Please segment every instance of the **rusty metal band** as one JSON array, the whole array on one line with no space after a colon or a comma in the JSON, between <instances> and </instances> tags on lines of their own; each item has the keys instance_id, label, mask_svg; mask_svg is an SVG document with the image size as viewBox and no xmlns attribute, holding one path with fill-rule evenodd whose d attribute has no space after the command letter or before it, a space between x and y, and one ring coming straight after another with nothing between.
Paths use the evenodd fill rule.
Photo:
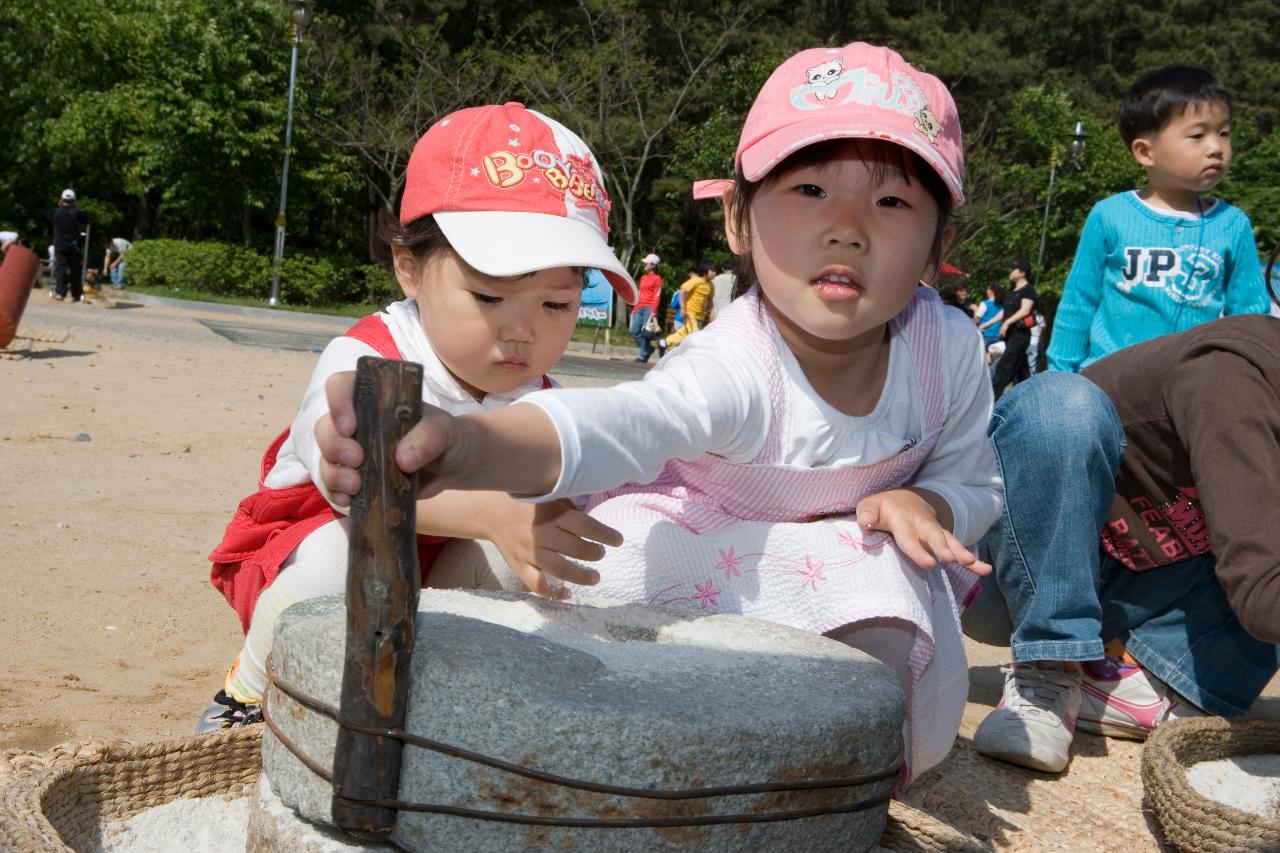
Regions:
<instances>
[{"instance_id":1,"label":"rusty metal band","mask_svg":"<svg viewBox=\"0 0 1280 853\"><path fill-rule=\"evenodd\" d=\"M685 800L856 787L891 778L899 772L903 759L901 748L891 763L868 773L831 779L672 790L639 789L578 780L522 766L391 728L376 728L346 724L339 719L337 707L313 697L274 674L269 676L262 706L264 722L276 738L312 772L332 786L332 774L282 732L271 715L266 696L273 686L296 702L356 733L388 738L542 782L595 793L656 800ZM350 805L364 805L404 811L432 813L505 823L580 828L652 828L776 822L858 812L888 802L892 793L891 786L880 793L851 802L756 814L722 814L691 817L616 819L575 818L516 814L386 799L354 800L335 794L335 799Z\"/></svg>"}]
</instances>

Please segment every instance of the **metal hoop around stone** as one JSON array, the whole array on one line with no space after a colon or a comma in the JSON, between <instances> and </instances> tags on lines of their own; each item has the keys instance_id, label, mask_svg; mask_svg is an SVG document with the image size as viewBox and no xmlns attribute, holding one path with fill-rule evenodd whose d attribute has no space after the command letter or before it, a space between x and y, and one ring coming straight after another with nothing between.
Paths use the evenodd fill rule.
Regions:
<instances>
[{"instance_id":1,"label":"metal hoop around stone","mask_svg":"<svg viewBox=\"0 0 1280 853\"><path fill-rule=\"evenodd\" d=\"M379 729L344 723L334 705L321 701L274 674L269 676L262 707L264 723L279 741L314 774L332 785L332 773L302 751L276 724L270 712L266 697L273 686L298 703L352 731L362 734L395 739L401 742L539 781L563 787L603 794L658 800L688 800L771 793L808 791L858 787L890 778L898 774L904 761L901 746L891 763L870 772L849 777L675 790L642 789L578 780L522 766L396 729ZM652 828L777 822L856 812L889 802L892 792L890 788L881 793L846 803L755 814L731 814L668 818L606 819L524 815L395 800L341 800L402 811L433 813L497 822L544 826L587 828Z\"/></svg>"}]
</instances>

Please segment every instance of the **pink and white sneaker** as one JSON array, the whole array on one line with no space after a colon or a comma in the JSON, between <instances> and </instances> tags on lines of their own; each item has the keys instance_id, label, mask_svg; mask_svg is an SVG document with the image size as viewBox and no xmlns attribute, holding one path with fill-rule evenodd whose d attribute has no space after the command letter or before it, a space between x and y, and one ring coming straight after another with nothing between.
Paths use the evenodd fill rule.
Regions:
<instances>
[{"instance_id":1,"label":"pink and white sneaker","mask_svg":"<svg viewBox=\"0 0 1280 853\"><path fill-rule=\"evenodd\" d=\"M1108 736L1142 740L1161 722L1177 717L1204 716L1202 712L1162 682L1149 674L1140 666L1105 656L1102 660L1081 662L1081 704L1077 725L1079 730Z\"/></svg>"}]
</instances>

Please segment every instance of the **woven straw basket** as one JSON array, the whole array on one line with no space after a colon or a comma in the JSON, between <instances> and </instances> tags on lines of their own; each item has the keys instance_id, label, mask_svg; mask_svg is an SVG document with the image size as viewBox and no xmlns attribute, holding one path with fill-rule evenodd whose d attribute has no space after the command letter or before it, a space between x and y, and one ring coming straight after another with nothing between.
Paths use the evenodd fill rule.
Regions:
<instances>
[{"instance_id":1,"label":"woven straw basket","mask_svg":"<svg viewBox=\"0 0 1280 853\"><path fill-rule=\"evenodd\" d=\"M1159 726L1147 741L1143 749L1141 767L1145 796L1168 842L1181 851L1230 851L1280 851L1280 820L1263 817L1231 807L1201 795L1188 782L1186 769L1195 763L1252 754L1280 753L1280 720L1249 718L1228 719L1206 717L1176 720Z\"/></svg>"},{"instance_id":2,"label":"woven straw basket","mask_svg":"<svg viewBox=\"0 0 1280 853\"><path fill-rule=\"evenodd\" d=\"M101 841L105 826L177 799L222 795L235 797L245 793L256 783L260 770L261 726L251 726L144 745L88 743L39 755L24 755L10 759L9 780L0 773L0 852L29 853L91 849ZM923 812L894 801L890 805L888 822L880 844L884 850L924 853L976 853L987 849L974 839Z\"/></svg>"}]
</instances>

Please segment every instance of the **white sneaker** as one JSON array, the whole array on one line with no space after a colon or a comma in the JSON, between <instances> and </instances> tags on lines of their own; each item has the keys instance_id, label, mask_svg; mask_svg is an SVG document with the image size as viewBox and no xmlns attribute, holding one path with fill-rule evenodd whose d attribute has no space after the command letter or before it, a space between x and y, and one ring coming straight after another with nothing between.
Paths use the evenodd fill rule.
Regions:
<instances>
[{"instance_id":1,"label":"white sneaker","mask_svg":"<svg viewBox=\"0 0 1280 853\"><path fill-rule=\"evenodd\" d=\"M1144 739L1159 724L1169 719L1190 716L1203 716L1203 712L1139 666L1108 657L1101 660L1082 663L1082 702L1078 720L1081 731L1121 738Z\"/></svg>"},{"instance_id":2,"label":"white sneaker","mask_svg":"<svg viewBox=\"0 0 1280 853\"><path fill-rule=\"evenodd\" d=\"M973 740L974 748L984 755L1029 768L1049 772L1060 772L1066 767L1081 702L1080 671L1067 671L1052 663L1017 663L1001 668L1005 676L1003 699L978 727Z\"/></svg>"}]
</instances>

